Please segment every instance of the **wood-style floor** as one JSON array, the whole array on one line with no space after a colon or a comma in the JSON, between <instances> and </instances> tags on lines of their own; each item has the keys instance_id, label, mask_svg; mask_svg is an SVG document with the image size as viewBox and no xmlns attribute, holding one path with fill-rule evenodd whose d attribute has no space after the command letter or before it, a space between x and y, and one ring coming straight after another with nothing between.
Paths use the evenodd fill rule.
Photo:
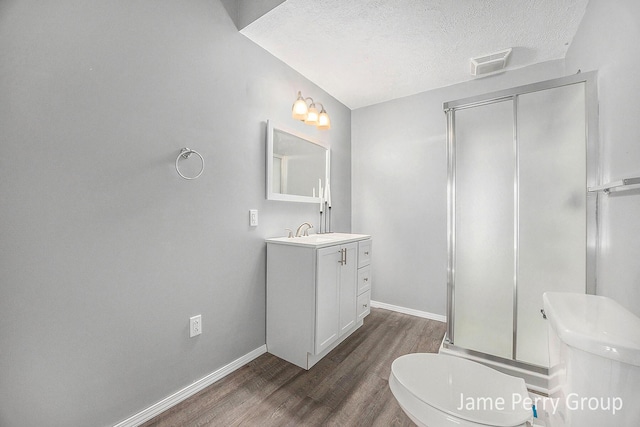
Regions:
<instances>
[{"instance_id":1,"label":"wood-style floor","mask_svg":"<svg viewBox=\"0 0 640 427\"><path fill-rule=\"evenodd\" d=\"M400 408L388 387L391 362L400 355L416 352L437 352L445 332L444 323L380 309L372 309L363 326L313 367L307 371L267 353L146 423L143 427L187 426L410 426L414 425Z\"/></svg>"}]
</instances>

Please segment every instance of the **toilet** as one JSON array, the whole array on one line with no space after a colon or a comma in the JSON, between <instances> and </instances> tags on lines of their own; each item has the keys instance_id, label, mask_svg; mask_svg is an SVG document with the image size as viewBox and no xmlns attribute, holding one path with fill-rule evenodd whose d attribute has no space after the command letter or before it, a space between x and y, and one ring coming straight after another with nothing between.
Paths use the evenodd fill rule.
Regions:
<instances>
[{"instance_id":1,"label":"toilet","mask_svg":"<svg viewBox=\"0 0 640 427\"><path fill-rule=\"evenodd\" d=\"M485 426L525 427L527 422L533 418L531 409L527 409L523 404L528 398L527 388L523 379L506 375L476 362L450 355L424 353L415 353L401 356L392 363L389 385L393 394L404 411L418 426L438 427L443 426L474 427Z\"/></svg>"},{"instance_id":2,"label":"toilet","mask_svg":"<svg viewBox=\"0 0 640 427\"><path fill-rule=\"evenodd\" d=\"M549 427L600 427L604 426L633 427L640 425L640 355L640 319L611 299L599 296L570 293L548 292L543 295L544 310L548 319L549 350L550 354L549 408L545 408ZM391 391L403 410L417 426L436 427L456 426L461 427L497 426L508 427L526 427L534 425L534 413L524 380L499 372L484 365L460 357L442 354L413 353L401 356L392 363L389 384Z\"/></svg>"}]
</instances>

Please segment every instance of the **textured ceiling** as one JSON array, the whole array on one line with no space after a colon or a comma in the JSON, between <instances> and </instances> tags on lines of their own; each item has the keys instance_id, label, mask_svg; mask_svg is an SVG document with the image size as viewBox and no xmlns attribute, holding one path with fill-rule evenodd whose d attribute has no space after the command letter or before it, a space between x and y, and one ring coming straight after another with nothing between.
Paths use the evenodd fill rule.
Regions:
<instances>
[{"instance_id":1,"label":"textured ceiling","mask_svg":"<svg viewBox=\"0 0 640 427\"><path fill-rule=\"evenodd\" d=\"M283 61L346 105L353 109L473 79L468 59L508 48L514 48L506 68L513 69L540 62L563 58L584 14L588 0L287 0L242 29L243 34Z\"/></svg>"}]
</instances>

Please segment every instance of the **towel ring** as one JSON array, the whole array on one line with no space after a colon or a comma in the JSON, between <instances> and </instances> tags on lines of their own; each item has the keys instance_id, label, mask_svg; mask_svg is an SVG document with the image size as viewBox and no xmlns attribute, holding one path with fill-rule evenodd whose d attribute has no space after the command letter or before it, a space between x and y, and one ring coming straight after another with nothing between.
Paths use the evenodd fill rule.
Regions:
<instances>
[{"instance_id":1,"label":"towel ring","mask_svg":"<svg viewBox=\"0 0 640 427\"><path fill-rule=\"evenodd\" d=\"M192 180L200 177L204 170L204 159L202 155L196 151L188 148L182 148L179 155L176 159L175 166L177 173L183 178L187 180ZM201 168L200 172L196 175L192 177L188 177L181 173L178 165L180 158L188 159L192 154L196 154L200 158L201 164Z\"/></svg>"}]
</instances>

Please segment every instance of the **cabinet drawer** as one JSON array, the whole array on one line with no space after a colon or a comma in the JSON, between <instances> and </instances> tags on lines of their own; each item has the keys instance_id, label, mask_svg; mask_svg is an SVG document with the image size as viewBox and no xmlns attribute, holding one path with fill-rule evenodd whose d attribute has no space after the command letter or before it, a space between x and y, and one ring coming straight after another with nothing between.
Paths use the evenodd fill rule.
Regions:
<instances>
[{"instance_id":1,"label":"cabinet drawer","mask_svg":"<svg viewBox=\"0 0 640 427\"><path fill-rule=\"evenodd\" d=\"M366 291L371 290L371 265L358 269L358 277L357 294L359 295Z\"/></svg>"},{"instance_id":2,"label":"cabinet drawer","mask_svg":"<svg viewBox=\"0 0 640 427\"><path fill-rule=\"evenodd\" d=\"M368 239L363 241L358 242L358 268L360 268L369 265L371 260L372 240Z\"/></svg>"},{"instance_id":3,"label":"cabinet drawer","mask_svg":"<svg viewBox=\"0 0 640 427\"><path fill-rule=\"evenodd\" d=\"M370 290L369 290L358 296L357 301L357 316L358 320L360 320L367 316L370 312Z\"/></svg>"}]
</instances>

